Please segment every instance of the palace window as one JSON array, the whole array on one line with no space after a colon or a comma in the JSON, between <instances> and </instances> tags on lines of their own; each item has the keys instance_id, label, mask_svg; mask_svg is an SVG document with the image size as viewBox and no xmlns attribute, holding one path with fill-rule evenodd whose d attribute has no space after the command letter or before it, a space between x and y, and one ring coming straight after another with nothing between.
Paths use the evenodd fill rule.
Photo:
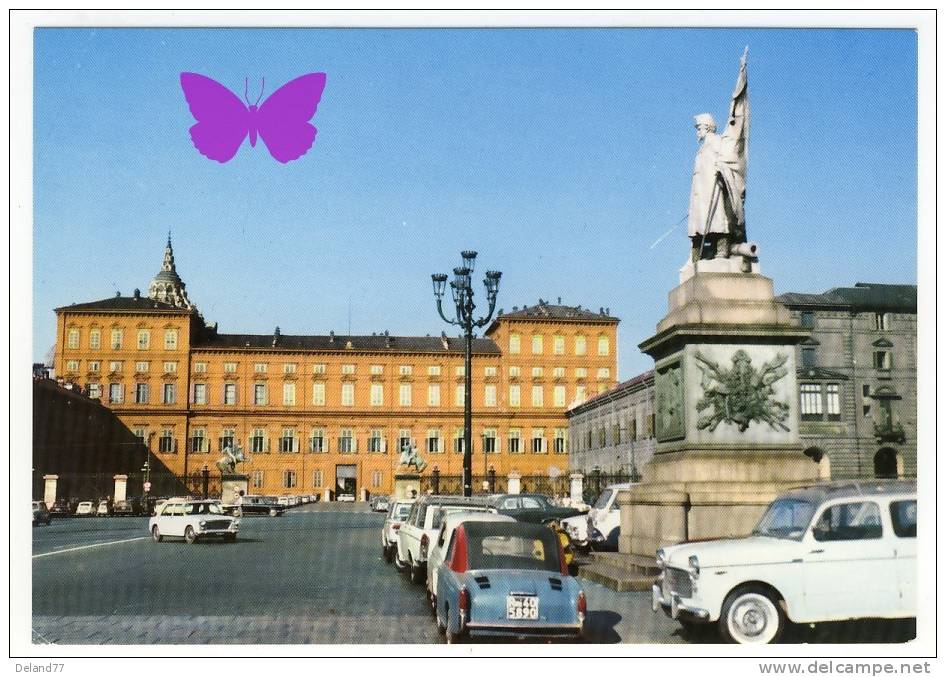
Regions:
<instances>
[{"instance_id":1,"label":"palace window","mask_svg":"<svg viewBox=\"0 0 946 677\"><path fill-rule=\"evenodd\" d=\"M341 429L338 441L338 449L339 453L354 453L354 441L352 429L346 428Z\"/></svg>"},{"instance_id":2,"label":"palace window","mask_svg":"<svg viewBox=\"0 0 946 677\"><path fill-rule=\"evenodd\" d=\"M564 428L555 428L554 435L553 449L555 454L563 454L567 453L567 430Z\"/></svg>"},{"instance_id":3,"label":"palace window","mask_svg":"<svg viewBox=\"0 0 946 677\"><path fill-rule=\"evenodd\" d=\"M194 373L206 373L207 369L207 362L200 361L194 363Z\"/></svg>"},{"instance_id":4,"label":"palace window","mask_svg":"<svg viewBox=\"0 0 946 677\"><path fill-rule=\"evenodd\" d=\"M379 470L375 470L372 474L372 488L378 488L382 485L383 477L383 472Z\"/></svg>"},{"instance_id":5,"label":"palace window","mask_svg":"<svg viewBox=\"0 0 946 677\"><path fill-rule=\"evenodd\" d=\"M284 363L283 368L283 374L295 374L297 370L297 366L296 363Z\"/></svg>"},{"instance_id":6,"label":"palace window","mask_svg":"<svg viewBox=\"0 0 946 677\"><path fill-rule=\"evenodd\" d=\"M282 431L279 448L280 453L294 453L298 451L295 434L295 429L290 427L285 427Z\"/></svg>"},{"instance_id":7,"label":"palace window","mask_svg":"<svg viewBox=\"0 0 946 677\"><path fill-rule=\"evenodd\" d=\"M441 432L439 428L431 428L427 430L426 446L427 454L436 454L442 452L441 441Z\"/></svg>"},{"instance_id":8,"label":"palace window","mask_svg":"<svg viewBox=\"0 0 946 677\"><path fill-rule=\"evenodd\" d=\"M840 389L839 384L826 384L826 414L830 420L839 420L841 415L840 400Z\"/></svg>"},{"instance_id":9,"label":"palace window","mask_svg":"<svg viewBox=\"0 0 946 677\"><path fill-rule=\"evenodd\" d=\"M159 452L164 453L176 453L177 449L176 441L173 436L173 430L169 428L164 428L159 439Z\"/></svg>"},{"instance_id":10,"label":"palace window","mask_svg":"<svg viewBox=\"0 0 946 677\"><path fill-rule=\"evenodd\" d=\"M315 470L313 474L313 486L320 489L323 485L323 470Z\"/></svg>"},{"instance_id":11,"label":"palace window","mask_svg":"<svg viewBox=\"0 0 946 677\"><path fill-rule=\"evenodd\" d=\"M344 375L351 375L355 374L355 364L342 364L341 367L341 373Z\"/></svg>"},{"instance_id":12,"label":"palace window","mask_svg":"<svg viewBox=\"0 0 946 677\"><path fill-rule=\"evenodd\" d=\"M597 378L601 379L605 379L610 378L610 368L599 368L597 371Z\"/></svg>"},{"instance_id":13,"label":"palace window","mask_svg":"<svg viewBox=\"0 0 946 677\"><path fill-rule=\"evenodd\" d=\"M608 356L610 352L610 344L609 337L605 335L598 336L598 356Z\"/></svg>"},{"instance_id":14,"label":"palace window","mask_svg":"<svg viewBox=\"0 0 946 677\"><path fill-rule=\"evenodd\" d=\"M285 469L283 475L283 487L288 489L297 487L297 476L296 471L289 469Z\"/></svg>"},{"instance_id":15,"label":"palace window","mask_svg":"<svg viewBox=\"0 0 946 677\"><path fill-rule=\"evenodd\" d=\"M890 350L880 350L874 352L874 368L880 371L890 371L892 362Z\"/></svg>"},{"instance_id":16,"label":"palace window","mask_svg":"<svg viewBox=\"0 0 946 677\"><path fill-rule=\"evenodd\" d=\"M410 447L412 443L411 429L399 429L398 438L398 446L397 453L402 453Z\"/></svg>"},{"instance_id":17,"label":"palace window","mask_svg":"<svg viewBox=\"0 0 946 677\"><path fill-rule=\"evenodd\" d=\"M383 385L379 383L372 383L370 389L370 404L373 406L383 406Z\"/></svg>"},{"instance_id":18,"label":"palace window","mask_svg":"<svg viewBox=\"0 0 946 677\"><path fill-rule=\"evenodd\" d=\"M454 443L454 452L459 454L460 453L464 453L465 445L464 433L465 434L464 428L458 428L455 430Z\"/></svg>"},{"instance_id":19,"label":"palace window","mask_svg":"<svg viewBox=\"0 0 946 677\"><path fill-rule=\"evenodd\" d=\"M485 454L492 454L497 453L497 431L493 428L486 428L483 433L483 449Z\"/></svg>"},{"instance_id":20,"label":"palace window","mask_svg":"<svg viewBox=\"0 0 946 677\"><path fill-rule=\"evenodd\" d=\"M441 367L438 365L430 365L427 370L428 376L441 376Z\"/></svg>"},{"instance_id":21,"label":"palace window","mask_svg":"<svg viewBox=\"0 0 946 677\"><path fill-rule=\"evenodd\" d=\"M811 368L816 366L817 359L816 358L816 350L814 346L802 346L801 349L802 366L806 368Z\"/></svg>"},{"instance_id":22,"label":"palace window","mask_svg":"<svg viewBox=\"0 0 946 677\"><path fill-rule=\"evenodd\" d=\"M455 386L454 403L455 406L465 406L465 386L461 384Z\"/></svg>"},{"instance_id":23,"label":"palace window","mask_svg":"<svg viewBox=\"0 0 946 677\"><path fill-rule=\"evenodd\" d=\"M581 335L575 336L575 355L580 356L584 356L587 352L587 348L586 337Z\"/></svg>"},{"instance_id":24,"label":"palace window","mask_svg":"<svg viewBox=\"0 0 946 677\"><path fill-rule=\"evenodd\" d=\"M561 379L565 377L565 367L555 367L553 370L553 378L557 379Z\"/></svg>"},{"instance_id":25,"label":"palace window","mask_svg":"<svg viewBox=\"0 0 946 677\"><path fill-rule=\"evenodd\" d=\"M143 350L147 350L150 346L150 331L146 330L139 330L137 334L137 343L138 349Z\"/></svg>"},{"instance_id":26,"label":"palace window","mask_svg":"<svg viewBox=\"0 0 946 677\"><path fill-rule=\"evenodd\" d=\"M109 403L123 403L123 384L117 383L110 383L109 386Z\"/></svg>"},{"instance_id":27,"label":"palace window","mask_svg":"<svg viewBox=\"0 0 946 677\"><path fill-rule=\"evenodd\" d=\"M225 362L223 366L224 366L224 373L229 374L236 373L237 369L237 362Z\"/></svg>"},{"instance_id":28,"label":"palace window","mask_svg":"<svg viewBox=\"0 0 946 677\"><path fill-rule=\"evenodd\" d=\"M324 434L324 429L320 428L313 428L311 433L310 442L310 451L313 453L325 453L326 449ZM320 481L317 486L321 485Z\"/></svg>"},{"instance_id":29,"label":"palace window","mask_svg":"<svg viewBox=\"0 0 946 677\"><path fill-rule=\"evenodd\" d=\"M521 336L517 333L511 333L509 336L509 354L519 354L521 349Z\"/></svg>"},{"instance_id":30,"label":"palace window","mask_svg":"<svg viewBox=\"0 0 946 677\"><path fill-rule=\"evenodd\" d=\"M97 383L87 383L87 390L88 396L92 399L100 399L102 391L101 390L101 384Z\"/></svg>"},{"instance_id":31,"label":"palace window","mask_svg":"<svg viewBox=\"0 0 946 677\"><path fill-rule=\"evenodd\" d=\"M606 431L607 430L603 427L597 429L598 435L597 434L598 441L597 448L603 448L607 446Z\"/></svg>"},{"instance_id":32,"label":"palace window","mask_svg":"<svg viewBox=\"0 0 946 677\"><path fill-rule=\"evenodd\" d=\"M484 407L493 407L497 406L497 392L496 385L492 384L488 384L485 386L484 399Z\"/></svg>"},{"instance_id":33,"label":"palace window","mask_svg":"<svg viewBox=\"0 0 946 677\"><path fill-rule=\"evenodd\" d=\"M484 366L484 377L493 377L497 376L497 366Z\"/></svg>"},{"instance_id":34,"label":"palace window","mask_svg":"<svg viewBox=\"0 0 946 677\"><path fill-rule=\"evenodd\" d=\"M383 365L375 364L370 366L370 375L382 375L384 371Z\"/></svg>"},{"instance_id":35,"label":"palace window","mask_svg":"<svg viewBox=\"0 0 946 677\"><path fill-rule=\"evenodd\" d=\"M841 420L840 384L835 383L823 384L813 383L801 383L799 386L801 419L810 421L831 420Z\"/></svg>"},{"instance_id":36,"label":"palace window","mask_svg":"<svg viewBox=\"0 0 946 677\"><path fill-rule=\"evenodd\" d=\"M399 365L399 375L404 376L408 376L412 375L413 370L411 365Z\"/></svg>"},{"instance_id":37,"label":"palace window","mask_svg":"<svg viewBox=\"0 0 946 677\"><path fill-rule=\"evenodd\" d=\"M553 389L553 405L556 407L562 407L566 406L566 390L564 385L555 385Z\"/></svg>"},{"instance_id":38,"label":"palace window","mask_svg":"<svg viewBox=\"0 0 946 677\"><path fill-rule=\"evenodd\" d=\"M354 406L354 383L343 383L341 391L341 404L344 406Z\"/></svg>"},{"instance_id":39,"label":"palace window","mask_svg":"<svg viewBox=\"0 0 946 677\"><path fill-rule=\"evenodd\" d=\"M512 407L519 407L521 399L521 389L520 385L516 384L509 385L509 405Z\"/></svg>"},{"instance_id":40,"label":"palace window","mask_svg":"<svg viewBox=\"0 0 946 677\"><path fill-rule=\"evenodd\" d=\"M204 428L192 428L191 449L192 453L205 453L209 452L209 447L205 436L206 432Z\"/></svg>"},{"instance_id":41,"label":"palace window","mask_svg":"<svg viewBox=\"0 0 946 677\"><path fill-rule=\"evenodd\" d=\"M263 487L264 481L264 471L260 470L254 470L251 474L251 484L253 488L258 489Z\"/></svg>"},{"instance_id":42,"label":"palace window","mask_svg":"<svg viewBox=\"0 0 946 677\"><path fill-rule=\"evenodd\" d=\"M114 350L121 349L122 343L123 333L121 329L112 329L111 334L111 348Z\"/></svg>"},{"instance_id":43,"label":"palace window","mask_svg":"<svg viewBox=\"0 0 946 677\"><path fill-rule=\"evenodd\" d=\"M135 372L143 374L150 372L150 363L146 361L136 361L135 364Z\"/></svg>"},{"instance_id":44,"label":"palace window","mask_svg":"<svg viewBox=\"0 0 946 677\"><path fill-rule=\"evenodd\" d=\"M557 334L553 336L553 353L556 355L564 355L565 351L565 340L563 336Z\"/></svg>"},{"instance_id":45,"label":"palace window","mask_svg":"<svg viewBox=\"0 0 946 677\"><path fill-rule=\"evenodd\" d=\"M518 428L510 428L508 434L508 452L511 454L518 454L522 453L521 440L521 430Z\"/></svg>"},{"instance_id":46,"label":"palace window","mask_svg":"<svg viewBox=\"0 0 946 677\"><path fill-rule=\"evenodd\" d=\"M312 387L312 404L316 406L325 406L325 382L315 382Z\"/></svg>"},{"instance_id":47,"label":"palace window","mask_svg":"<svg viewBox=\"0 0 946 677\"><path fill-rule=\"evenodd\" d=\"M269 449L268 440L265 434L265 430L262 428L254 428L250 439L251 453L268 453Z\"/></svg>"},{"instance_id":48,"label":"palace window","mask_svg":"<svg viewBox=\"0 0 946 677\"><path fill-rule=\"evenodd\" d=\"M540 355L544 352L543 336L540 334L533 334L531 341L532 354L536 355Z\"/></svg>"},{"instance_id":49,"label":"palace window","mask_svg":"<svg viewBox=\"0 0 946 677\"><path fill-rule=\"evenodd\" d=\"M312 370L312 374L320 374L324 375L326 372L326 364L314 364Z\"/></svg>"},{"instance_id":50,"label":"palace window","mask_svg":"<svg viewBox=\"0 0 946 677\"><path fill-rule=\"evenodd\" d=\"M66 363L66 371L72 373L77 373L79 370L79 360L68 360Z\"/></svg>"},{"instance_id":51,"label":"palace window","mask_svg":"<svg viewBox=\"0 0 946 677\"><path fill-rule=\"evenodd\" d=\"M101 345L101 331L98 329L91 329L89 337L89 345L90 349L99 349Z\"/></svg>"},{"instance_id":52,"label":"palace window","mask_svg":"<svg viewBox=\"0 0 946 677\"><path fill-rule=\"evenodd\" d=\"M88 371L92 373L100 373L100 361L88 361Z\"/></svg>"},{"instance_id":53,"label":"palace window","mask_svg":"<svg viewBox=\"0 0 946 677\"><path fill-rule=\"evenodd\" d=\"M234 428L222 428L221 436L218 440L219 449L222 451L229 448L231 449L234 447L235 433Z\"/></svg>"},{"instance_id":54,"label":"palace window","mask_svg":"<svg viewBox=\"0 0 946 677\"><path fill-rule=\"evenodd\" d=\"M583 367L575 368L575 378L582 379L587 377L587 369Z\"/></svg>"},{"instance_id":55,"label":"palace window","mask_svg":"<svg viewBox=\"0 0 946 677\"><path fill-rule=\"evenodd\" d=\"M137 383L135 393L135 404L147 404L149 399L149 385L146 383Z\"/></svg>"},{"instance_id":56,"label":"palace window","mask_svg":"<svg viewBox=\"0 0 946 677\"><path fill-rule=\"evenodd\" d=\"M544 367L532 367L531 373L533 378L542 378L544 375Z\"/></svg>"},{"instance_id":57,"label":"palace window","mask_svg":"<svg viewBox=\"0 0 946 677\"><path fill-rule=\"evenodd\" d=\"M811 311L801 311L801 326L804 328L814 328L814 313Z\"/></svg>"},{"instance_id":58,"label":"palace window","mask_svg":"<svg viewBox=\"0 0 946 677\"><path fill-rule=\"evenodd\" d=\"M368 453L383 453L384 449L383 431L376 428L371 430L368 440Z\"/></svg>"},{"instance_id":59,"label":"palace window","mask_svg":"<svg viewBox=\"0 0 946 677\"><path fill-rule=\"evenodd\" d=\"M890 314L885 312L879 312L874 314L874 330L890 330Z\"/></svg>"},{"instance_id":60,"label":"palace window","mask_svg":"<svg viewBox=\"0 0 946 677\"><path fill-rule=\"evenodd\" d=\"M296 402L296 383L283 383L283 406L295 406Z\"/></svg>"},{"instance_id":61,"label":"palace window","mask_svg":"<svg viewBox=\"0 0 946 677\"><path fill-rule=\"evenodd\" d=\"M176 384L172 383L164 383L163 386L163 404L174 404L176 401Z\"/></svg>"},{"instance_id":62,"label":"palace window","mask_svg":"<svg viewBox=\"0 0 946 677\"><path fill-rule=\"evenodd\" d=\"M223 387L223 405L236 405L236 383L225 383Z\"/></svg>"},{"instance_id":63,"label":"palace window","mask_svg":"<svg viewBox=\"0 0 946 677\"><path fill-rule=\"evenodd\" d=\"M163 362L163 373L177 373L177 362L169 361Z\"/></svg>"},{"instance_id":64,"label":"palace window","mask_svg":"<svg viewBox=\"0 0 946 677\"><path fill-rule=\"evenodd\" d=\"M402 383L399 387L399 402L400 406L411 406L412 402L412 388L410 383Z\"/></svg>"},{"instance_id":65,"label":"palace window","mask_svg":"<svg viewBox=\"0 0 946 677\"><path fill-rule=\"evenodd\" d=\"M521 368L518 366L510 366L508 370L509 376L511 378L519 378L521 374Z\"/></svg>"},{"instance_id":66,"label":"palace window","mask_svg":"<svg viewBox=\"0 0 946 677\"><path fill-rule=\"evenodd\" d=\"M532 388L531 402L533 407L542 407L544 403L544 388L540 385L533 385Z\"/></svg>"},{"instance_id":67,"label":"palace window","mask_svg":"<svg viewBox=\"0 0 946 677\"><path fill-rule=\"evenodd\" d=\"M440 384L428 384L428 406L440 406Z\"/></svg>"},{"instance_id":68,"label":"palace window","mask_svg":"<svg viewBox=\"0 0 946 677\"><path fill-rule=\"evenodd\" d=\"M545 441L543 428L533 428L532 431L532 440L531 438L532 453L537 454L542 454L546 453Z\"/></svg>"},{"instance_id":69,"label":"palace window","mask_svg":"<svg viewBox=\"0 0 946 677\"><path fill-rule=\"evenodd\" d=\"M78 329L70 329L68 332L67 347L71 349L78 349L80 340L80 333Z\"/></svg>"},{"instance_id":70,"label":"palace window","mask_svg":"<svg viewBox=\"0 0 946 677\"><path fill-rule=\"evenodd\" d=\"M263 383L256 383L254 386L254 405L267 405L267 385Z\"/></svg>"},{"instance_id":71,"label":"palace window","mask_svg":"<svg viewBox=\"0 0 946 677\"><path fill-rule=\"evenodd\" d=\"M178 331L175 329L166 329L164 336L164 346L166 350L173 350L177 349L178 343Z\"/></svg>"},{"instance_id":72,"label":"palace window","mask_svg":"<svg viewBox=\"0 0 946 677\"><path fill-rule=\"evenodd\" d=\"M254 373L260 374L267 373L268 369L268 363L254 363Z\"/></svg>"},{"instance_id":73,"label":"palace window","mask_svg":"<svg viewBox=\"0 0 946 677\"><path fill-rule=\"evenodd\" d=\"M455 368L455 376L458 377L464 377L465 375L465 365L457 365Z\"/></svg>"}]
</instances>

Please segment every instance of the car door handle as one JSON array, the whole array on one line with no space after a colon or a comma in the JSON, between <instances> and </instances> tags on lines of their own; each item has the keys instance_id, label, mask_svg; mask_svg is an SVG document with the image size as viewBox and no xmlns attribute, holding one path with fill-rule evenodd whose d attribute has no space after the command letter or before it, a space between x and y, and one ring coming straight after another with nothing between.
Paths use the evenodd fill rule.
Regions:
<instances>
[{"instance_id":1,"label":"car door handle","mask_svg":"<svg viewBox=\"0 0 946 677\"><path fill-rule=\"evenodd\" d=\"M810 554L819 554L824 553L824 549L815 549L810 551Z\"/></svg>"}]
</instances>

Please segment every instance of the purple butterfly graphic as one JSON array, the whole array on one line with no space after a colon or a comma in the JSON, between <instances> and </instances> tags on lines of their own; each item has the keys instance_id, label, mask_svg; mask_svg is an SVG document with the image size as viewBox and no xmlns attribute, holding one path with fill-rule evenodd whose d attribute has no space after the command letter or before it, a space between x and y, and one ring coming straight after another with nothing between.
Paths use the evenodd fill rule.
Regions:
<instances>
[{"instance_id":1,"label":"purple butterfly graphic","mask_svg":"<svg viewBox=\"0 0 946 677\"><path fill-rule=\"evenodd\" d=\"M300 157L310 149L318 131L309 121L315 113L326 82L326 73L312 73L301 76L280 87L258 107L259 99L252 105L247 98L245 104L231 91L211 78L195 73L185 72L180 75L181 85L191 112L197 123L190 128L190 134L194 145L201 154L222 164L232 159L248 133L251 146L255 147L258 135L262 138L271 155L279 162L286 163Z\"/></svg>"}]
</instances>

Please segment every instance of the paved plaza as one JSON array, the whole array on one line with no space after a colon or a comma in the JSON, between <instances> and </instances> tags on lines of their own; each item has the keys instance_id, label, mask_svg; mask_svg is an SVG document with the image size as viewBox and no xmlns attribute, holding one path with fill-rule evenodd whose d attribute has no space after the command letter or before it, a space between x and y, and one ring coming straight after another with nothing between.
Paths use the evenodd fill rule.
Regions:
<instances>
[{"instance_id":1,"label":"paved plaza","mask_svg":"<svg viewBox=\"0 0 946 677\"><path fill-rule=\"evenodd\" d=\"M246 644L357 643L441 643L421 586L415 585L380 558L379 533L384 515L370 512L364 504L331 504L300 506L277 518L245 517L236 543L167 541L155 544L147 534L147 518L78 518L54 520L51 526L33 528L33 639L34 643L83 644L239 643ZM716 641L713 633L691 636L664 615L651 613L649 593L634 592L618 593L594 583L582 581L588 600L587 641L598 643L680 643ZM892 641L895 624L834 624L816 631L796 632L793 641Z\"/></svg>"}]
</instances>

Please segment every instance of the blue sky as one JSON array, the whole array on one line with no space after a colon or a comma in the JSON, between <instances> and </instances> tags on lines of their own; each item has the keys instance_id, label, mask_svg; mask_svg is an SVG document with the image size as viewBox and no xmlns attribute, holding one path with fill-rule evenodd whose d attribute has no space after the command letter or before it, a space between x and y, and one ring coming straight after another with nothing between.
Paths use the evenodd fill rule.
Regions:
<instances>
[{"instance_id":1,"label":"blue sky","mask_svg":"<svg viewBox=\"0 0 946 677\"><path fill-rule=\"evenodd\" d=\"M507 310L542 298L609 309L619 317L619 376L626 379L652 366L636 345L653 333L688 251L684 222L696 144L691 116L706 111L724 121L742 50L748 44L752 122L746 205L748 237L760 244L762 272L775 280L776 291L817 292L858 282L916 283L917 38L912 31L781 29L370 30L40 29L34 33L34 358L41 361L55 340L54 307L145 289L160 266L167 232L172 230L178 269L201 312L223 332L346 333L350 310L352 333L437 334L445 327L435 312L429 275L456 266L460 249L478 249L480 267L504 271L498 304ZM326 71L327 83L314 123L320 131L311 152L284 166L248 143L224 166L195 151L186 130L193 124L178 82L181 71L205 73L241 94L244 77L266 78L267 92L304 72Z\"/></svg>"}]
</instances>

